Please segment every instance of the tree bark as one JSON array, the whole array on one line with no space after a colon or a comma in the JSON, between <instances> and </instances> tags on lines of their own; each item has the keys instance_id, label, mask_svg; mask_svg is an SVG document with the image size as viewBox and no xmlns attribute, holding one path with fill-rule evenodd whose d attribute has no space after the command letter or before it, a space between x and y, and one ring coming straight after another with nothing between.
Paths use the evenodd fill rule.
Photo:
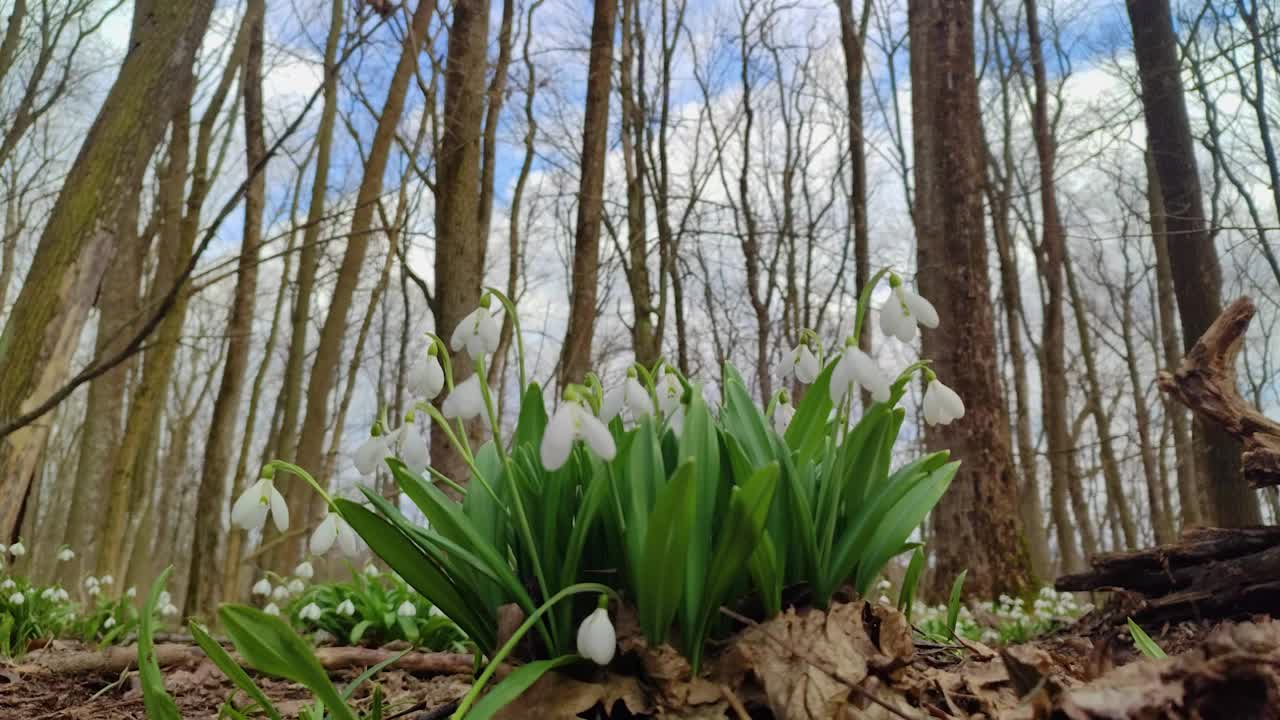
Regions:
<instances>
[{"instance_id":1,"label":"tree bark","mask_svg":"<svg viewBox=\"0 0 1280 720\"><path fill-rule=\"evenodd\" d=\"M603 196L612 72L612 61L617 15L617 0L597 0L594 6L587 84L571 287L569 323L560 361L560 388L572 382L581 382L590 368L596 309L601 226L603 214Z\"/></svg>"},{"instance_id":2,"label":"tree bark","mask_svg":"<svg viewBox=\"0 0 1280 720\"><path fill-rule=\"evenodd\" d=\"M1180 74L1178 47L1168 0L1127 0L1126 4L1134 33L1135 51L1149 142L1164 199L1171 271L1180 315L1185 349L1190 351L1193 341L1205 332L1221 311L1221 272L1216 252L1207 230L1193 141ZM1212 518L1219 525L1232 527L1259 524L1261 516L1257 501L1240 474L1240 445L1228 434L1197 419L1193 434L1198 474L1210 491Z\"/></svg>"},{"instance_id":3,"label":"tree bark","mask_svg":"<svg viewBox=\"0 0 1280 720\"><path fill-rule=\"evenodd\" d=\"M932 597L943 597L958 572L968 568L967 589L978 596L991 597L1003 592L1019 593L1031 585L1029 561L1016 510L1017 487L1008 440L1008 422L994 363L974 360L996 356L983 221L981 136L974 52L972 1L964 0L911 0L908 6L911 58L913 136L918 269L941 315L941 327L925 333L923 355L933 360L938 375L966 399L967 414L950 425L926 429L926 444L933 449L947 448L964 463L933 514L936 553L930 589Z\"/></svg>"},{"instance_id":4,"label":"tree bark","mask_svg":"<svg viewBox=\"0 0 1280 720\"><path fill-rule=\"evenodd\" d=\"M131 37L131 49L62 186L36 250L29 273L0 338L0 363L5 369L5 382L0 387L0 421L7 421L40 401L66 378L75 345L115 244L113 223L124 194L137 187L174 107L186 94L174 91L185 84L212 11L213 0L170 3L141 0L135 6L135 31ZM11 433L0 442L0 538L11 537L49 427L35 423Z\"/></svg>"},{"instance_id":5,"label":"tree bark","mask_svg":"<svg viewBox=\"0 0 1280 720\"><path fill-rule=\"evenodd\" d=\"M848 110L850 166L851 174L849 206L849 220L853 231L855 266L855 297L859 297L870 278L869 249L869 232L867 218L867 176L862 89L865 43L872 5L871 0L863 0L861 12L855 23L852 0L836 0L840 21L841 43L846 70L845 87ZM871 352L871 324L864 322L858 342L860 348L867 353Z\"/></svg>"}]
</instances>

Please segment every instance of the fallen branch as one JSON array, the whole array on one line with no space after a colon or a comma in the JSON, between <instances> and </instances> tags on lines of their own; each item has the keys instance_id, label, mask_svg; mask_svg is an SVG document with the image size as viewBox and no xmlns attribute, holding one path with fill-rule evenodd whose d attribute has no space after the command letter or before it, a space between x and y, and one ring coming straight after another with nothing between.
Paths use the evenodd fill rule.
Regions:
<instances>
[{"instance_id":1,"label":"fallen branch","mask_svg":"<svg viewBox=\"0 0 1280 720\"><path fill-rule=\"evenodd\" d=\"M1243 443L1242 462L1243 476L1255 488L1280 484L1280 424L1266 417L1240 395L1236 386L1235 361L1243 343L1243 337L1257 308L1249 297L1241 297L1229 305L1190 350L1176 371L1160 371L1157 376L1158 386L1202 417L1219 425Z\"/></svg>"}]
</instances>

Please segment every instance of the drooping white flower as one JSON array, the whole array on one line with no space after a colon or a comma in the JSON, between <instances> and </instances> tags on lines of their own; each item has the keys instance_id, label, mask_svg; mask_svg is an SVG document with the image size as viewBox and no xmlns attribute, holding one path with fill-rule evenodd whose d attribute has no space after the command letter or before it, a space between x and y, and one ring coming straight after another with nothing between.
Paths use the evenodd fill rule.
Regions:
<instances>
[{"instance_id":1,"label":"drooping white flower","mask_svg":"<svg viewBox=\"0 0 1280 720\"><path fill-rule=\"evenodd\" d=\"M314 576L314 569L312 564L308 561L304 561L295 567L294 572L295 576L304 580L311 580Z\"/></svg>"},{"instance_id":2,"label":"drooping white flower","mask_svg":"<svg viewBox=\"0 0 1280 720\"><path fill-rule=\"evenodd\" d=\"M126 591L126 597L130 599L136 598L137 594L137 590L136 586L130 586Z\"/></svg>"},{"instance_id":3,"label":"drooping white flower","mask_svg":"<svg viewBox=\"0 0 1280 720\"><path fill-rule=\"evenodd\" d=\"M69 594L66 590L62 588L58 588L55 594L55 600L61 602L65 602L69 600Z\"/></svg>"},{"instance_id":4,"label":"drooping white flower","mask_svg":"<svg viewBox=\"0 0 1280 720\"><path fill-rule=\"evenodd\" d=\"M363 571L366 576L372 578L377 577L381 574L379 570L374 564L370 563L371 564L366 565Z\"/></svg>"},{"instance_id":5,"label":"drooping white flower","mask_svg":"<svg viewBox=\"0 0 1280 720\"><path fill-rule=\"evenodd\" d=\"M60 562L66 562L74 559L75 555L74 551L69 547L64 546L56 553L56 559Z\"/></svg>"},{"instance_id":6,"label":"drooping white flower","mask_svg":"<svg viewBox=\"0 0 1280 720\"><path fill-rule=\"evenodd\" d=\"M428 401L432 400L440 393L444 386L445 380L443 369L436 354L432 353L423 357L411 367L407 374L407 387L415 398Z\"/></svg>"},{"instance_id":7,"label":"drooping white flower","mask_svg":"<svg viewBox=\"0 0 1280 720\"><path fill-rule=\"evenodd\" d=\"M880 311L880 323L882 331L887 335L895 337L903 342L910 342L915 336L918 324L931 328L938 327L939 317L936 310L929 301L918 294L906 288L896 276L890 276L891 296Z\"/></svg>"},{"instance_id":8,"label":"drooping white flower","mask_svg":"<svg viewBox=\"0 0 1280 720\"><path fill-rule=\"evenodd\" d=\"M344 599L335 609L335 613L346 617L350 617L354 615L356 610L354 605L350 599Z\"/></svg>"},{"instance_id":9,"label":"drooping white flower","mask_svg":"<svg viewBox=\"0 0 1280 720\"><path fill-rule=\"evenodd\" d=\"M164 604L160 611L162 616L169 617L176 616L179 612L179 610L172 602Z\"/></svg>"},{"instance_id":10,"label":"drooping white flower","mask_svg":"<svg viewBox=\"0 0 1280 720\"><path fill-rule=\"evenodd\" d=\"M83 583L86 588L95 586L99 585L99 579L93 576L89 576L84 579Z\"/></svg>"},{"instance_id":11,"label":"drooping white flower","mask_svg":"<svg viewBox=\"0 0 1280 720\"><path fill-rule=\"evenodd\" d=\"M110 629L116 625L116 619L112 616L108 616L103 624L103 629Z\"/></svg>"},{"instance_id":12,"label":"drooping white flower","mask_svg":"<svg viewBox=\"0 0 1280 720\"><path fill-rule=\"evenodd\" d=\"M274 602L269 604L262 610L265 614L273 616L279 616L280 610L278 606Z\"/></svg>"},{"instance_id":13,"label":"drooping white flower","mask_svg":"<svg viewBox=\"0 0 1280 720\"><path fill-rule=\"evenodd\" d=\"M577 635L577 649L579 654L602 666L608 665L614 657L616 650L616 632L610 620L607 609L603 608L597 608L580 625Z\"/></svg>"},{"instance_id":14,"label":"drooping white flower","mask_svg":"<svg viewBox=\"0 0 1280 720\"><path fill-rule=\"evenodd\" d=\"M41 592L40 597L45 600L55 600L57 596L57 592L55 588L49 587Z\"/></svg>"},{"instance_id":15,"label":"drooping white flower","mask_svg":"<svg viewBox=\"0 0 1280 720\"><path fill-rule=\"evenodd\" d=\"M101 593L101 589L100 586L95 584L96 585L89 586L86 592L90 597L95 597Z\"/></svg>"},{"instance_id":16,"label":"drooping white flower","mask_svg":"<svg viewBox=\"0 0 1280 720\"><path fill-rule=\"evenodd\" d=\"M682 407L682 400L684 388L674 371L668 369L658 382L657 391L658 405L664 415L670 416Z\"/></svg>"},{"instance_id":17,"label":"drooping white flower","mask_svg":"<svg viewBox=\"0 0 1280 720\"><path fill-rule=\"evenodd\" d=\"M774 405L772 419L774 429L780 435L785 433L796 412L794 406L789 403L786 393L781 393L777 401Z\"/></svg>"},{"instance_id":18,"label":"drooping white flower","mask_svg":"<svg viewBox=\"0 0 1280 720\"><path fill-rule=\"evenodd\" d=\"M394 435L382 434L376 436L372 436L365 440L357 449L353 457L353 464L359 473L364 476L373 474L386 457L391 454L390 450L391 444L394 439Z\"/></svg>"},{"instance_id":19,"label":"drooping white flower","mask_svg":"<svg viewBox=\"0 0 1280 720\"><path fill-rule=\"evenodd\" d=\"M616 445L612 435L601 419L593 415L580 399L567 399L560 406L546 427L541 444L541 457L543 466L549 470L556 470L563 466L569 457L574 442L581 440L605 461L612 460L616 454Z\"/></svg>"},{"instance_id":20,"label":"drooping white flower","mask_svg":"<svg viewBox=\"0 0 1280 720\"><path fill-rule=\"evenodd\" d=\"M169 604L172 599L171 594L167 591L162 591L158 597L158 604L161 605Z\"/></svg>"},{"instance_id":21,"label":"drooping white flower","mask_svg":"<svg viewBox=\"0 0 1280 720\"><path fill-rule=\"evenodd\" d=\"M20 557L26 555L26 550L23 542L20 540L9 546L9 553L15 557Z\"/></svg>"},{"instance_id":22,"label":"drooping white flower","mask_svg":"<svg viewBox=\"0 0 1280 720\"><path fill-rule=\"evenodd\" d=\"M883 592L889 590L891 587L891 582L887 579L881 579L877 584L877 589Z\"/></svg>"},{"instance_id":23,"label":"drooping white flower","mask_svg":"<svg viewBox=\"0 0 1280 720\"><path fill-rule=\"evenodd\" d=\"M253 585L251 589L251 593L256 596L267 596L271 594L273 589L272 585L266 577L262 578Z\"/></svg>"},{"instance_id":24,"label":"drooping white flower","mask_svg":"<svg viewBox=\"0 0 1280 720\"><path fill-rule=\"evenodd\" d=\"M318 526L312 535L309 544L310 550L313 555L324 555L336 542L343 554L349 557L354 557L358 551L356 535L345 519L336 513L329 512Z\"/></svg>"},{"instance_id":25,"label":"drooping white flower","mask_svg":"<svg viewBox=\"0 0 1280 720\"><path fill-rule=\"evenodd\" d=\"M890 605L891 601L887 595L880 595L878 601L878 603L882 605Z\"/></svg>"},{"instance_id":26,"label":"drooping white flower","mask_svg":"<svg viewBox=\"0 0 1280 720\"><path fill-rule=\"evenodd\" d=\"M322 610L316 603L312 602L303 607L299 613L299 617L303 620L315 621L320 619L322 615Z\"/></svg>"},{"instance_id":27,"label":"drooping white flower","mask_svg":"<svg viewBox=\"0 0 1280 720\"><path fill-rule=\"evenodd\" d=\"M455 386L454 390L444 401L441 407L441 413L447 418L455 418L467 420L480 416L485 410L484 400L477 375L473 374L467 379Z\"/></svg>"},{"instance_id":28,"label":"drooping white flower","mask_svg":"<svg viewBox=\"0 0 1280 720\"><path fill-rule=\"evenodd\" d=\"M867 354L855 346L847 345L842 356L832 371L830 381L830 395L833 403L839 405L846 397L855 394L859 386L866 387L876 402L886 402L890 397L890 379Z\"/></svg>"},{"instance_id":29,"label":"drooping white flower","mask_svg":"<svg viewBox=\"0 0 1280 720\"><path fill-rule=\"evenodd\" d=\"M295 578L288 583L287 589L290 594L297 595L305 591L305 584L301 579Z\"/></svg>"},{"instance_id":30,"label":"drooping white flower","mask_svg":"<svg viewBox=\"0 0 1280 720\"><path fill-rule=\"evenodd\" d=\"M785 353L778 369L779 374L785 379L790 376L794 375L795 379L804 384L812 383L817 377L821 369L819 361L807 342L802 340L797 346Z\"/></svg>"},{"instance_id":31,"label":"drooping white flower","mask_svg":"<svg viewBox=\"0 0 1280 720\"><path fill-rule=\"evenodd\" d=\"M7 578L2 582L0 582L0 590L8 590L16 587L16 582L11 579Z\"/></svg>"},{"instance_id":32,"label":"drooping white flower","mask_svg":"<svg viewBox=\"0 0 1280 720\"><path fill-rule=\"evenodd\" d=\"M14 605L21 605L25 603L25 596L19 592L15 592L9 596L9 602Z\"/></svg>"},{"instance_id":33,"label":"drooping white flower","mask_svg":"<svg viewBox=\"0 0 1280 720\"><path fill-rule=\"evenodd\" d=\"M625 410L632 420L653 414L654 410L653 400L638 379L632 372L627 377L623 383L615 387L605 394L601 406L599 416L606 424Z\"/></svg>"},{"instance_id":34,"label":"drooping white flower","mask_svg":"<svg viewBox=\"0 0 1280 720\"><path fill-rule=\"evenodd\" d=\"M99 580L100 584L104 586L109 586L114 583L114 579L112 575L103 575Z\"/></svg>"},{"instance_id":35,"label":"drooping white flower","mask_svg":"<svg viewBox=\"0 0 1280 720\"><path fill-rule=\"evenodd\" d=\"M455 353L464 349L473 360L496 351L498 347L501 333L501 324L489 310L486 301L482 300L481 305L459 322L450 339L450 346Z\"/></svg>"},{"instance_id":36,"label":"drooping white flower","mask_svg":"<svg viewBox=\"0 0 1280 720\"><path fill-rule=\"evenodd\" d=\"M400 458L408 469L419 474L425 471L429 463L429 450L424 436L417 428L411 419L407 419L405 425L401 427L400 438Z\"/></svg>"},{"instance_id":37,"label":"drooping white flower","mask_svg":"<svg viewBox=\"0 0 1280 720\"><path fill-rule=\"evenodd\" d=\"M275 487L271 478L261 478L244 492L233 505L231 516L232 524L247 530L258 530L262 528L270 514L277 530L282 533L287 532L289 525L289 509L282 494Z\"/></svg>"},{"instance_id":38,"label":"drooping white flower","mask_svg":"<svg viewBox=\"0 0 1280 720\"><path fill-rule=\"evenodd\" d=\"M283 601L288 599L289 595L289 590L284 584L273 588L271 595L272 600Z\"/></svg>"},{"instance_id":39,"label":"drooping white flower","mask_svg":"<svg viewBox=\"0 0 1280 720\"><path fill-rule=\"evenodd\" d=\"M415 605L410 600L406 600L397 607L397 614L402 617L415 617L417 613Z\"/></svg>"},{"instance_id":40,"label":"drooping white flower","mask_svg":"<svg viewBox=\"0 0 1280 720\"><path fill-rule=\"evenodd\" d=\"M956 392L934 377L928 383L923 401L923 412L925 420L929 425L947 424L962 417L965 413L965 408L962 400Z\"/></svg>"}]
</instances>

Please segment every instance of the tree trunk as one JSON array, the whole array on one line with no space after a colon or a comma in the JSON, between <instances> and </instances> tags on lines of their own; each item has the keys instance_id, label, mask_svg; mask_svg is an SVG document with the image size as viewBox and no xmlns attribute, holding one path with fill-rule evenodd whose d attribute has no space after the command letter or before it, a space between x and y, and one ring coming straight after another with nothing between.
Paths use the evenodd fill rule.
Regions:
<instances>
[{"instance_id":1,"label":"tree trunk","mask_svg":"<svg viewBox=\"0 0 1280 720\"><path fill-rule=\"evenodd\" d=\"M936 542L930 596L943 597L957 574L968 568L968 592L984 597L1021 592L1031 585L1029 561L1016 510L1017 487L1008 440L1008 422L994 363L973 361L996 356L983 221L981 136L974 52L972 2L965 0L909 0L908 17L911 46L912 105L918 266L921 276L941 315L940 328L924 333L924 356L932 359L939 376L965 398L967 414L952 424L927 429L926 444L933 449L948 448L963 464L932 516Z\"/></svg>"},{"instance_id":2,"label":"tree trunk","mask_svg":"<svg viewBox=\"0 0 1280 720\"><path fill-rule=\"evenodd\" d=\"M627 218L627 234L625 271L632 302L633 316L630 329L635 360L646 367L653 367L661 353L660 341L648 262L645 181L648 172L645 148L645 116L639 97L644 81L644 48L640 47L637 55L636 0L622 0L621 56L619 80L621 104L621 142L626 178Z\"/></svg>"},{"instance_id":3,"label":"tree trunk","mask_svg":"<svg viewBox=\"0 0 1280 720\"><path fill-rule=\"evenodd\" d=\"M245 195L243 237L237 272L237 278L227 330L229 336L223 372L215 399L198 482L195 535L192 550L193 569L190 575L186 598L186 616L211 617L218 597L223 556L218 552L222 533L222 509L226 503L226 480L231 460L241 397L253 339L253 325L256 301L259 247L261 243L266 189L266 145L263 121L262 66L264 48L265 0L249 0L245 16L252 18L241 86L243 92L246 170L251 176Z\"/></svg>"},{"instance_id":4,"label":"tree trunk","mask_svg":"<svg viewBox=\"0 0 1280 720\"><path fill-rule=\"evenodd\" d=\"M603 195L612 71L612 61L618 0L597 0L594 7L587 84L571 287L569 324L560 361L560 388L572 382L581 382L590 368L596 309L600 237L603 212Z\"/></svg>"},{"instance_id":5,"label":"tree trunk","mask_svg":"<svg viewBox=\"0 0 1280 720\"><path fill-rule=\"evenodd\" d=\"M867 218L867 176L862 93L865 41L872 5L871 0L863 0L861 12L855 23L852 0L836 0L840 19L841 43L846 70L845 87L848 112L851 177L849 207L849 219L853 230L855 267L855 296L859 297L870 278L869 251L869 232ZM858 341L859 347L867 353L871 352L871 323L864 323Z\"/></svg>"},{"instance_id":6,"label":"tree trunk","mask_svg":"<svg viewBox=\"0 0 1280 720\"><path fill-rule=\"evenodd\" d=\"M8 422L46 397L65 380L76 343L109 259L115 250L114 221L123 196L137 187L175 105L186 93L175 91L186 83L212 10L213 0L170 3L141 0L135 5L135 26L130 51L60 190L33 259L31 268L0 339L0 363L5 369L5 381L0 387L0 422ZM8 434L0 444L0 538L11 537L48 431L47 424L34 423Z\"/></svg>"},{"instance_id":7,"label":"tree trunk","mask_svg":"<svg viewBox=\"0 0 1280 720\"><path fill-rule=\"evenodd\" d=\"M1149 142L1164 201L1171 272L1182 326L1184 349L1189 350L1221 311L1221 272L1215 248L1207 231L1193 141L1180 74L1177 39L1174 32L1168 0L1127 0L1126 4L1134 33L1134 44ZM1213 520L1219 525L1231 527L1259 524L1261 519L1257 497L1241 477L1240 444L1226 432L1195 419L1193 436L1198 474L1208 486Z\"/></svg>"}]
</instances>

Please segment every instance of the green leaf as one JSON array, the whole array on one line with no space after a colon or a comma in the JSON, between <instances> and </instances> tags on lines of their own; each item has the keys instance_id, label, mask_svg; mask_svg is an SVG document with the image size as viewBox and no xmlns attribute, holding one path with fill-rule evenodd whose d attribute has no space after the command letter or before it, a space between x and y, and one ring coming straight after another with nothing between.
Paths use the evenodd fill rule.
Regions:
<instances>
[{"instance_id":1,"label":"green leaf","mask_svg":"<svg viewBox=\"0 0 1280 720\"><path fill-rule=\"evenodd\" d=\"M714 522L717 516L718 499L722 490L727 490L720 474L720 447L714 421L699 390L694 387L686 412L678 450L680 462L693 461L694 500L693 505L693 524L687 540L684 601L681 607L681 619L685 626L695 626L699 614L711 558L711 541L715 534Z\"/></svg>"},{"instance_id":2,"label":"green leaf","mask_svg":"<svg viewBox=\"0 0 1280 720\"><path fill-rule=\"evenodd\" d=\"M905 613L906 619L910 622L914 601L914 597L920 576L924 568L925 560L923 548L917 547L914 552L907 568L898 596L897 609Z\"/></svg>"},{"instance_id":3,"label":"green leaf","mask_svg":"<svg viewBox=\"0 0 1280 720\"><path fill-rule=\"evenodd\" d=\"M829 435L827 428L828 418L834 406L830 398L830 377L836 363L830 361L823 369L813 383L809 386L800 402L796 407L796 413L785 432L785 439L788 446L798 453L801 462L808 462L814 457L825 443Z\"/></svg>"},{"instance_id":4,"label":"green leaf","mask_svg":"<svg viewBox=\"0 0 1280 720\"><path fill-rule=\"evenodd\" d=\"M639 622L648 639L656 645L665 641L672 621L678 609L684 585L688 544L693 524L694 496L694 462L686 462L679 467L667 486L658 496L645 542L644 557L641 569L638 602Z\"/></svg>"},{"instance_id":5,"label":"green leaf","mask_svg":"<svg viewBox=\"0 0 1280 720\"><path fill-rule=\"evenodd\" d=\"M173 698L167 692L155 653L153 637L154 614L172 567L165 569L153 584L148 599L138 623L138 637L139 671L143 694L144 704L149 720L182 720Z\"/></svg>"},{"instance_id":6,"label":"green leaf","mask_svg":"<svg viewBox=\"0 0 1280 720\"><path fill-rule=\"evenodd\" d=\"M857 585L859 592L865 592L889 560L895 555L903 551L905 542L935 506L948 487L959 466L959 461L943 465L926 475L916 474L912 480L904 483L908 488L899 500L891 505L879 516L880 520L862 552L857 569Z\"/></svg>"},{"instance_id":7,"label":"green leaf","mask_svg":"<svg viewBox=\"0 0 1280 720\"><path fill-rule=\"evenodd\" d=\"M356 720L355 715L346 704L315 657L309 644L300 637L282 620L248 606L229 604L220 607L218 614L232 641L242 658L257 670L305 685L325 706L335 720Z\"/></svg>"},{"instance_id":8,"label":"green leaf","mask_svg":"<svg viewBox=\"0 0 1280 720\"><path fill-rule=\"evenodd\" d=\"M208 634L206 630L193 620L189 624L189 628L196 643L206 655L232 683L242 691L252 700L273 720L283 720L269 699L225 649Z\"/></svg>"},{"instance_id":9,"label":"green leaf","mask_svg":"<svg viewBox=\"0 0 1280 720\"><path fill-rule=\"evenodd\" d=\"M949 634L951 638L955 638L955 630L958 622L961 605L962 593L964 581L967 575L967 570L960 573L954 582L951 590L948 604L947 619L947 626Z\"/></svg>"},{"instance_id":10,"label":"green leaf","mask_svg":"<svg viewBox=\"0 0 1280 720\"><path fill-rule=\"evenodd\" d=\"M504 707L516 700L519 696L548 671L582 660L578 655L565 655L556 658L532 662L521 666L509 674L503 681L496 685L476 703L466 716L466 720L487 720Z\"/></svg>"},{"instance_id":11,"label":"green leaf","mask_svg":"<svg viewBox=\"0 0 1280 720\"><path fill-rule=\"evenodd\" d=\"M521 400L520 411L513 439L512 446L530 445L535 446L539 445L548 422L543 393L537 383L530 383L526 389Z\"/></svg>"},{"instance_id":12,"label":"green leaf","mask_svg":"<svg viewBox=\"0 0 1280 720\"><path fill-rule=\"evenodd\" d=\"M398 654L388 658L367 669L348 684L344 689L342 693L343 700L349 700L361 686L379 672L402 659L405 655L412 651L412 648L407 648ZM375 692L379 691L375 686Z\"/></svg>"},{"instance_id":13,"label":"green leaf","mask_svg":"<svg viewBox=\"0 0 1280 720\"><path fill-rule=\"evenodd\" d=\"M1130 616L1127 621L1129 631L1134 641L1135 646L1145 657L1156 659L1166 659L1168 655Z\"/></svg>"}]
</instances>

